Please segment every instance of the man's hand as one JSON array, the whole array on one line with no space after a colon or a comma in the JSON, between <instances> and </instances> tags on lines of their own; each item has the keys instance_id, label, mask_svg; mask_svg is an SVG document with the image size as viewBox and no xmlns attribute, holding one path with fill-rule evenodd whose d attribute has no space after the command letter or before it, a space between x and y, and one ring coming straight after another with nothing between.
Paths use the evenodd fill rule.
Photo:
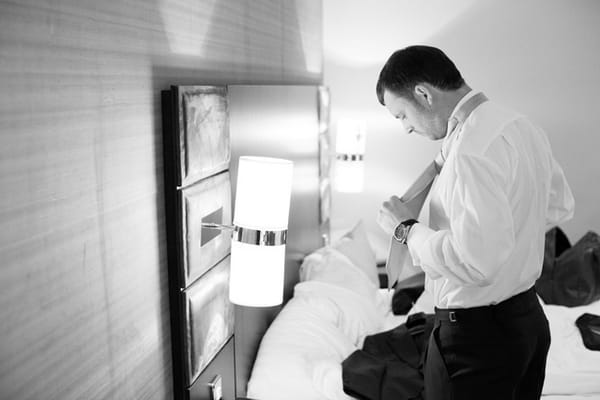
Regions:
<instances>
[{"instance_id":1,"label":"man's hand","mask_svg":"<svg viewBox=\"0 0 600 400\"><path fill-rule=\"evenodd\" d=\"M399 223L408 219L417 218L407 205L401 201L399 197L393 195L389 200L384 202L378 213L377 221L380 226L388 235L392 235L394 230Z\"/></svg>"}]
</instances>

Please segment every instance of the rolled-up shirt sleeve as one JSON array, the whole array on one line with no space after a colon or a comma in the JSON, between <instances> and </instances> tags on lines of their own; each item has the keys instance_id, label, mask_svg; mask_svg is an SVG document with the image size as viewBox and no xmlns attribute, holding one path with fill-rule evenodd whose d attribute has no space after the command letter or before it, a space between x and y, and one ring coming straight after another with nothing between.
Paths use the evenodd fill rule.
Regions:
<instances>
[{"instance_id":1,"label":"rolled-up shirt sleeve","mask_svg":"<svg viewBox=\"0 0 600 400\"><path fill-rule=\"evenodd\" d=\"M500 167L488 159L474 155L460 155L454 164L456 179L452 188L448 189L448 199L446 211L449 221L449 229L435 231L424 224L414 224L409 237L408 246L415 265L420 265L432 280L443 277L466 286L484 286L492 281L515 247L515 232L509 200L505 192L507 182Z\"/></svg>"},{"instance_id":2,"label":"rolled-up shirt sleeve","mask_svg":"<svg viewBox=\"0 0 600 400\"><path fill-rule=\"evenodd\" d=\"M562 169L558 163L552 158L552 171L550 191L548 202L546 228L550 228L572 218L574 213L575 201Z\"/></svg>"}]
</instances>

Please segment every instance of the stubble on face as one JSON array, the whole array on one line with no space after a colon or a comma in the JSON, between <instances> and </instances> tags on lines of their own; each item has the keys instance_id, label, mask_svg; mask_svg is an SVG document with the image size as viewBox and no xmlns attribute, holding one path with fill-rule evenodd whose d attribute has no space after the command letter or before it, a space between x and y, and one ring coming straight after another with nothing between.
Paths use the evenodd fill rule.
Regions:
<instances>
[{"instance_id":1,"label":"stubble on face","mask_svg":"<svg viewBox=\"0 0 600 400\"><path fill-rule=\"evenodd\" d=\"M447 121L443 121L443 118L435 112L435 109L426 107L415 98L408 98L386 90L384 94L384 99L385 105L391 115L400 120L408 134L415 133L432 140L438 140L443 138L446 134Z\"/></svg>"}]
</instances>

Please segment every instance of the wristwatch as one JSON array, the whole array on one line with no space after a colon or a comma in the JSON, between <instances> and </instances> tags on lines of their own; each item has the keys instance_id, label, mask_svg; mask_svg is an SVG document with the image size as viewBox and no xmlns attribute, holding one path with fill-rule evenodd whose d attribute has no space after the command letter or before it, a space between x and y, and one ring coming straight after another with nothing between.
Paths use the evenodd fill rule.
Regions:
<instances>
[{"instance_id":1,"label":"wristwatch","mask_svg":"<svg viewBox=\"0 0 600 400\"><path fill-rule=\"evenodd\" d=\"M415 219L409 219L402 222L394 229L393 236L395 240L402 244L406 244L408 236L413 225L419 222Z\"/></svg>"}]
</instances>

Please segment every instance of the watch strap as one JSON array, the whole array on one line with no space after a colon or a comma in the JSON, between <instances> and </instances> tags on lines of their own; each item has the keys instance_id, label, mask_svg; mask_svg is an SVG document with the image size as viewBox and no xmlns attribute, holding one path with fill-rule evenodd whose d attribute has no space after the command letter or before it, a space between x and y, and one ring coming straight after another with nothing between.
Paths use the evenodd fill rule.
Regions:
<instances>
[{"instance_id":1,"label":"watch strap","mask_svg":"<svg viewBox=\"0 0 600 400\"><path fill-rule=\"evenodd\" d=\"M418 220L414 219L409 219L402 222L400 223L408 227L414 225L416 223L418 223Z\"/></svg>"}]
</instances>

